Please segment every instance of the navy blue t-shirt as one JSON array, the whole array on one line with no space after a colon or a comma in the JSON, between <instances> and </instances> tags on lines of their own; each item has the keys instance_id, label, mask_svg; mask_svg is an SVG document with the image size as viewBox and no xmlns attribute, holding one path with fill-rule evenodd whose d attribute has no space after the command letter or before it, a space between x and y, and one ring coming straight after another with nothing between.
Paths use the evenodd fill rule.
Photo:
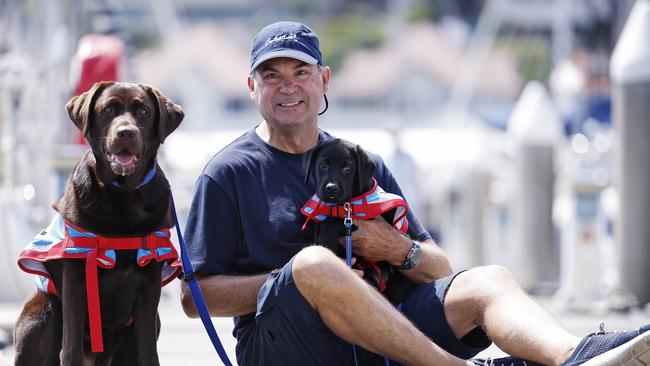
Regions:
<instances>
[{"instance_id":1,"label":"navy blue t-shirt","mask_svg":"<svg viewBox=\"0 0 650 366\"><path fill-rule=\"evenodd\" d=\"M303 248L312 244L314 236L314 225L309 225L304 231L300 229L307 218L299 211L316 190L314 182L304 183L303 155L284 152L267 144L251 129L216 154L208 163L196 183L194 195L185 230L185 238L192 263L196 272L214 274L247 275L267 273L284 265ZM378 155L370 154L376 163L375 177L379 185L387 192L403 196L397 183ZM431 238L410 211L408 215L409 227L417 234L415 239L421 241ZM253 313L242 317L235 317L234 333L237 338L239 329L254 319ZM326 140L334 138L320 129L319 140Z\"/></svg>"}]
</instances>

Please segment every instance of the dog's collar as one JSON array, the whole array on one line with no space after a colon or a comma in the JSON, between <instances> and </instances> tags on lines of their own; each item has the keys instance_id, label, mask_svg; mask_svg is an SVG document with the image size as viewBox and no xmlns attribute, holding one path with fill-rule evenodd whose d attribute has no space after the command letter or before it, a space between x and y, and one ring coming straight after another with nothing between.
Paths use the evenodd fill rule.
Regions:
<instances>
[{"instance_id":1,"label":"dog's collar","mask_svg":"<svg viewBox=\"0 0 650 366\"><path fill-rule=\"evenodd\" d=\"M144 178L143 181L138 184L134 189L134 190L139 188L145 185L151 181L155 175L157 162L155 160L153 166ZM120 188L124 188L116 181L118 180L115 180L111 182L112 186Z\"/></svg>"},{"instance_id":2,"label":"dog's collar","mask_svg":"<svg viewBox=\"0 0 650 366\"><path fill-rule=\"evenodd\" d=\"M371 219L391 210L396 209L393 218L392 226L397 230L404 233L408 230L408 222L406 217L408 210L408 206L404 199L397 195L385 192L373 177L373 188L359 196L352 198L348 201L351 209L351 217L355 219ZM312 220L318 222L322 221L329 217L346 218L345 205L338 205L324 201L315 193L302 208L301 213L308 217L303 225L302 230L306 228L308 223Z\"/></svg>"}]
</instances>

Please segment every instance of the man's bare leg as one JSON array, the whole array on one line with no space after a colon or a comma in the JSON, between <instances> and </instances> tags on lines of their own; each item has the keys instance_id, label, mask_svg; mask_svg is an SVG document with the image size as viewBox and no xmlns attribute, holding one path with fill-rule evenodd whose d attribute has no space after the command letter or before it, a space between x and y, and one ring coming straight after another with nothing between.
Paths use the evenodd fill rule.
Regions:
<instances>
[{"instance_id":1,"label":"man's bare leg","mask_svg":"<svg viewBox=\"0 0 650 366\"><path fill-rule=\"evenodd\" d=\"M408 365L472 365L471 362L461 360L449 354L433 343L376 291L362 280L328 249L318 246L313 246L302 250L294 259L292 270L292 276L299 291L320 316L325 324L336 334L344 340Z\"/></svg>"},{"instance_id":2,"label":"man's bare leg","mask_svg":"<svg viewBox=\"0 0 650 366\"><path fill-rule=\"evenodd\" d=\"M461 338L477 326L481 326L495 344L505 352L514 356L548 365L558 365L569 356L580 340L563 328L552 315L524 293L506 268L498 266L485 266L471 269L458 275L452 283L445 298L444 307L448 322L456 337Z\"/></svg>"}]
</instances>

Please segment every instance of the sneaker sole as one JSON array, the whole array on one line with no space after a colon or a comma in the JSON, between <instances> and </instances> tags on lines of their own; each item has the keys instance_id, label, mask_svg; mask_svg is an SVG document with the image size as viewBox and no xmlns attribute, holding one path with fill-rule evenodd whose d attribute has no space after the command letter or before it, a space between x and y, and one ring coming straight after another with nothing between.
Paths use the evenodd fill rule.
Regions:
<instances>
[{"instance_id":1,"label":"sneaker sole","mask_svg":"<svg viewBox=\"0 0 650 366\"><path fill-rule=\"evenodd\" d=\"M593 358L582 364L585 366L643 366L650 365L650 330L640 335L620 346L610 350L598 356Z\"/></svg>"}]
</instances>

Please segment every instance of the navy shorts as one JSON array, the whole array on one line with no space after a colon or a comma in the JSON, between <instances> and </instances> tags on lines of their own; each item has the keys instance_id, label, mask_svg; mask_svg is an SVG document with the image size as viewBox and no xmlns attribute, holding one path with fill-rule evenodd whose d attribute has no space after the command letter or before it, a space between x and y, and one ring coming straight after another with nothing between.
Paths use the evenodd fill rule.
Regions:
<instances>
[{"instance_id":1,"label":"navy shorts","mask_svg":"<svg viewBox=\"0 0 650 366\"><path fill-rule=\"evenodd\" d=\"M240 366L286 366L321 365L325 366L340 365L355 365L352 346L329 330L318 315L303 297L296 287L291 274L293 258L281 270L272 272L258 293L257 310L255 320L238 340L237 351L237 359ZM425 334L445 350L458 357L468 359L489 346L491 342L482 330L477 328L460 341L456 338L446 320L443 309L443 303L447 290L457 274L455 274L418 287L407 296L403 303L403 313ZM383 357L376 357L374 364L386 365ZM359 366L369 366L367 361Z\"/></svg>"}]
</instances>

